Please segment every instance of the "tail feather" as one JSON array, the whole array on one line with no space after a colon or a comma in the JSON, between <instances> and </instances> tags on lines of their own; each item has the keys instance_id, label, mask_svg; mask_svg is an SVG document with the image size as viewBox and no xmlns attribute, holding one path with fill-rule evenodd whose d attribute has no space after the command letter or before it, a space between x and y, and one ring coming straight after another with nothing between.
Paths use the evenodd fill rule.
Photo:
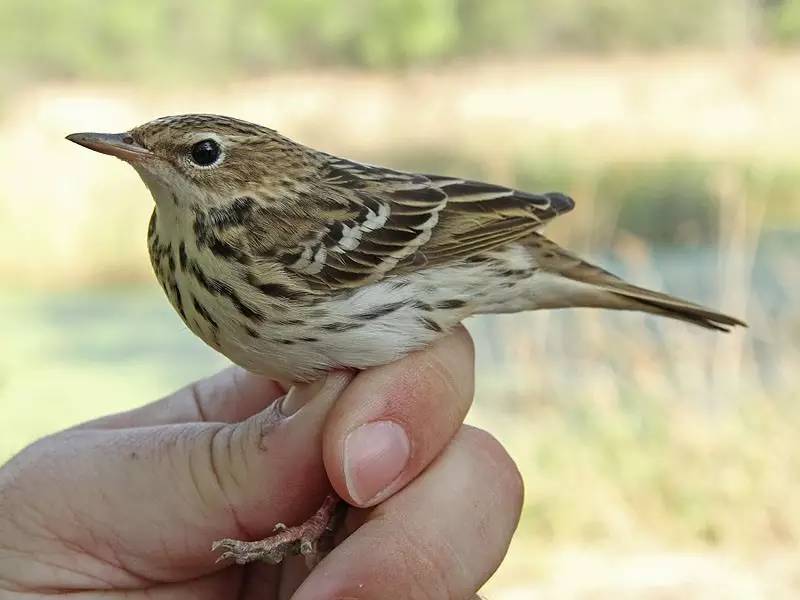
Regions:
<instances>
[{"instance_id":1,"label":"tail feather","mask_svg":"<svg viewBox=\"0 0 800 600\"><path fill-rule=\"evenodd\" d=\"M702 306L661 293L648 290L628 284L623 283L618 287L610 285L604 287L609 293L617 295L631 304L630 309L636 310L685 321L705 328L728 333L733 326L747 326L744 322L736 318L714 311Z\"/></svg>"},{"instance_id":2,"label":"tail feather","mask_svg":"<svg viewBox=\"0 0 800 600\"><path fill-rule=\"evenodd\" d=\"M584 261L565 251L542 236L537 236L538 240L533 245L535 258L539 266L549 277L547 285L543 286L536 306L543 308L578 307L592 307L622 310L635 310L685 321L709 329L725 332L736 326L748 326L743 321L697 304L679 299L664 293L656 292L630 284L609 272Z\"/></svg>"}]
</instances>

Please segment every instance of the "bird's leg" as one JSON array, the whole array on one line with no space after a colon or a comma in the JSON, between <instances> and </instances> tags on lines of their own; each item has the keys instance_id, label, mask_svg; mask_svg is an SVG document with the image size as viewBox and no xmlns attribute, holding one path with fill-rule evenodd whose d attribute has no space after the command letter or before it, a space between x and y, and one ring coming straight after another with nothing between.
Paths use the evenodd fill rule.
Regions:
<instances>
[{"instance_id":1,"label":"bird's leg","mask_svg":"<svg viewBox=\"0 0 800 600\"><path fill-rule=\"evenodd\" d=\"M221 551L218 561L231 559L237 564L241 565L257 561L279 564L285 556L301 554L313 561L318 552L317 543L327 531L332 531L333 522L337 507L342 500L332 491L325 499L322 505L312 517L298 526L287 527L281 523L275 525L275 534L265 539L251 542L228 539L216 541L212 546L212 551Z\"/></svg>"}]
</instances>

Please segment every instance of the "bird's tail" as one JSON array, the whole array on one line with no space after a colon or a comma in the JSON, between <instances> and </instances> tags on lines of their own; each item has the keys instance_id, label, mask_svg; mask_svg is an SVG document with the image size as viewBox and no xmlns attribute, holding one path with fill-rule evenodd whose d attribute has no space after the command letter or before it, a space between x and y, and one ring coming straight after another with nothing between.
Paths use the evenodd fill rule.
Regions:
<instances>
[{"instance_id":1,"label":"bird's tail","mask_svg":"<svg viewBox=\"0 0 800 600\"><path fill-rule=\"evenodd\" d=\"M537 308L592 307L622 310L635 310L681 320L713 330L728 332L732 326L747 326L743 321L696 304L676 298L666 294L645 289L628 283L616 276L576 257L538 234L532 244L534 257L541 271L542 276L538 285L536 303Z\"/></svg>"}]
</instances>

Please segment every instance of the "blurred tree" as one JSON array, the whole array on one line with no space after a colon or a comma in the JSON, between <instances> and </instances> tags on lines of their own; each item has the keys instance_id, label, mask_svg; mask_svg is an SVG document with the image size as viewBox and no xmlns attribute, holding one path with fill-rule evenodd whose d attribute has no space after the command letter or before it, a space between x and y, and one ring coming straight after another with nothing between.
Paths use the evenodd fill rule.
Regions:
<instances>
[{"instance_id":1,"label":"blurred tree","mask_svg":"<svg viewBox=\"0 0 800 600\"><path fill-rule=\"evenodd\" d=\"M741 25L756 20L766 26L762 39L786 44L800 42L800 0L457 0L238 0L202 4L188 0L117 0L108 3L91 0L0 0L0 81L21 78L88 78L125 79L202 78L207 77L257 75L273 68L337 64L387 68L455 58L462 55L526 55L544 52L603 52L623 50L655 50L679 46L711 46L748 41L751 27Z\"/></svg>"},{"instance_id":2,"label":"blurred tree","mask_svg":"<svg viewBox=\"0 0 800 600\"><path fill-rule=\"evenodd\" d=\"M800 1L794 0L765 0L764 4L767 12L767 18L769 29L773 32L773 36L776 41L783 44L795 44L800 42Z\"/></svg>"}]
</instances>

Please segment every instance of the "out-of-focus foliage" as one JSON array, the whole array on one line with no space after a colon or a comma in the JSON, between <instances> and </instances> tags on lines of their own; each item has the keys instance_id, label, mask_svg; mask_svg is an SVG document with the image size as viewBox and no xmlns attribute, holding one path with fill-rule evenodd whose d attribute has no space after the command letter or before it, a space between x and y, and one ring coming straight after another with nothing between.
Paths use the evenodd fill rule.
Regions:
<instances>
[{"instance_id":1,"label":"out-of-focus foliage","mask_svg":"<svg viewBox=\"0 0 800 600\"><path fill-rule=\"evenodd\" d=\"M786 44L797 44L800 40L800 2L789 0L764 0L768 8L767 16L768 20L768 26L771 32L771 36L775 41Z\"/></svg>"},{"instance_id":2,"label":"out-of-focus foliage","mask_svg":"<svg viewBox=\"0 0 800 600\"><path fill-rule=\"evenodd\" d=\"M0 11L0 73L4 76L122 79L190 78L253 75L278 67L338 64L377 67L391 67L454 59L466 55L522 55L560 51L586 52L660 49L678 46L722 46L753 41L789 43L800 41L800 0L500 0L489 2L482 0L238 0L200 4L187 0L116 0L108 3L91 0L1 0Z\"/></svg>"},{"instance_id":3,"label":"out-of-focus foliage","mask_svg":"<svg viewBox=\"0 0 800 600\"><path fill-rule=\"evenodd\" d=\"M475 52L497 49L516 51L577 51L590 52L637 49L649 50L684 45L709 46L745 39L750 33L746 27L731 28L732 20L746 22L746 0L548 0L484 2L480 0L462 0L459 4L461 35L459 39L460 49Z\"/></svg>"}]
</instances>

